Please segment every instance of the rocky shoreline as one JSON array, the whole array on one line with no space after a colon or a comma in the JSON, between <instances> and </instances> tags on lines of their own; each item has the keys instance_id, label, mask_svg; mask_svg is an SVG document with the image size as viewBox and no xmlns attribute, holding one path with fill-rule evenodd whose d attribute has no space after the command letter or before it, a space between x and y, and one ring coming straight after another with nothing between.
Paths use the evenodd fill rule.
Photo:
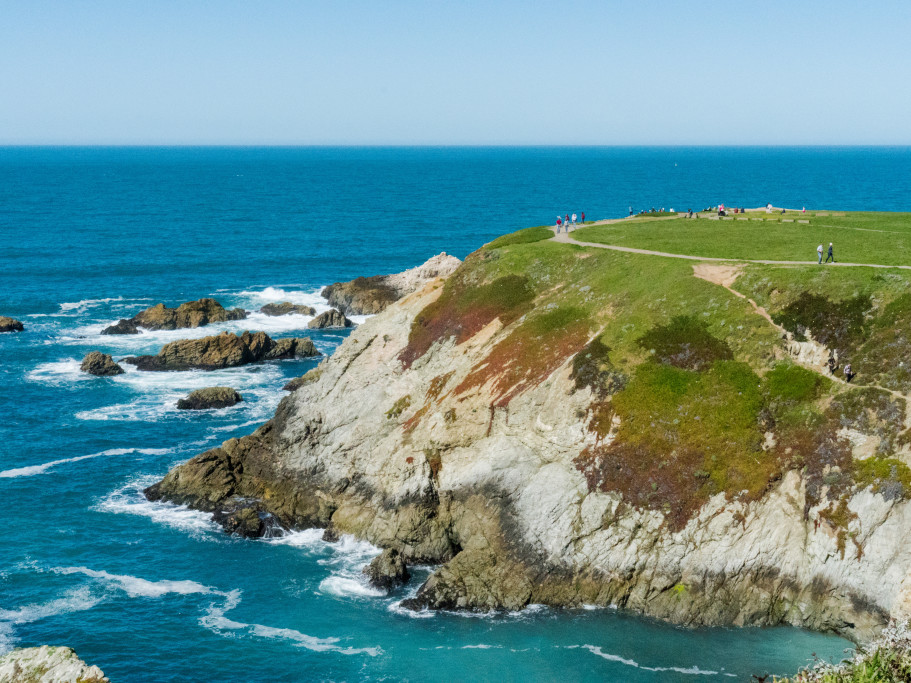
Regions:
<instances>
[{"instance_id":1,"label":"rocky shoreline","mask_svg":"<svg viewBox=\"0 0 911 683\"><path fill-rule=\"evenodd\" d=\"M91 666L82 661L72 649L67 647L54 647L45 645L38 647L16 649L6 655L0 655L0 683L109 683L109 680L97 666Z\"/></svg>"}]
</instances>

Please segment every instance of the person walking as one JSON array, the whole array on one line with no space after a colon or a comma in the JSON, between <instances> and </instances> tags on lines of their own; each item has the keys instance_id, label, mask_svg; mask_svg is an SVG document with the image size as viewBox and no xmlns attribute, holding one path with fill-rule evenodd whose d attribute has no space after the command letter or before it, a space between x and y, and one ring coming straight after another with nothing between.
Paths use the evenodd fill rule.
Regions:
<instances>
[{"instance_id":1,"label":"person walking","mask_svg":"<svg viewBox=\"0 0 911 683\"><path fill-rule=\"evenodd\" d=\"M571 217L573 227L574 226L576 225L577 218L577 214L575 213L573 213Z\"/></svg>"},{"instance_id":2,"label":"person walking","mask_svg":"<svg viewBox=\"0 0 911 683\"><path fill-rule=\"evenodd\" d=\"M830 242L828 249L827 256L825 263L829 263L831 259L832 264L833 263L835 262L833 250L833 243Z\"/></svg>"},{"instance_id":3,"label":"person walking","mask_svg":"<svg viewBox=\"0 0 911 683\"><path fill-rule=\"evenodd\" d=\"M850 383L855 376L855 373L853 373L851 364L850 363L845 366L844 371L846 382Z\"/></svg>"},{"instance_id":4,"label":"person walking","mask_svg":"<svg viewBox=\"0 0 911 683\"><path fill-rule=\"evenodd\" d=\"M557 216L556 223L556 233L559 234L560 232L561 227L562 223L562 220L560 216Z\"/></svg>"},{"instance_id":5,"label":"person walking","mask_svg":"<svg viewBox=\"0 0 911 683\"><path fill-rule=\"evenodd\" d=\"M581 216L580 223L584 224L585 222L585 213L583 212L582 211Z\"/></svg>"},{"instance_id":6,"label":"person walking","mask_svg":"<svg viewBox=\"0 0 911 683\"><path fill-rule=\"evenodd\" d=\"M823 245L819 244L817 248L818 259L818 263L822 265L823 253Z\"/></svg>"}]
</instances>

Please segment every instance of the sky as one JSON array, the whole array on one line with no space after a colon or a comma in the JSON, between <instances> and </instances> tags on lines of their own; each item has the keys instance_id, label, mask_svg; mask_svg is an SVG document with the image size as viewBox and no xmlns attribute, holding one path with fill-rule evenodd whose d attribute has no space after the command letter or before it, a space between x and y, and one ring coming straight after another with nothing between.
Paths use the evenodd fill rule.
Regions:
<instances>
[{"instance_id":1,"label":"sky","mask_svg":"<svg viewBox=\"0 0 911 683\"><path fill-rule=\"evenodd\" d=\"M0 0L0 144L470 145L911 144L911 1L814 0L714 1L690 0L511 1L324 0L270 1Z\"/></svg>"}]
</instances>

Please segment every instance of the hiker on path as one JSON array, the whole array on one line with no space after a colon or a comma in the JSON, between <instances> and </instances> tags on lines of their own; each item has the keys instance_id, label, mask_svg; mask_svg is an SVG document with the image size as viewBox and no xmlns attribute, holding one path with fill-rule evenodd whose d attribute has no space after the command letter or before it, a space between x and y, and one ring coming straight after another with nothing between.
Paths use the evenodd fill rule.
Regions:
<instances>
[{"instance_id":1,"label":"hiker on path","mask_svg":"<svg viewBox=\"0 0 911 683\"><path fill-rule=\"evenodd\" d=\"M819 244L817 248L818 259L818 263L822 265L823 251L823 245Z\"/></svg>"},{"instance_id":2,"label":"hiker on path","mask_svg":"<svg viewBox=\"0 0 911 683\"><path fill-rule=\"evenodd\" d=\"M576 224L577 218L577 214L575 213L573 213L571 218L572 222L572 225L575 226Z\"/></svg>"},{"instance_id":3,"label":"hiker on path","mask_svg":"<svg viewBox=\"0 0 911 683\"><path fill-rule=\"evenodd\" d=\"M833 356L830 356L827 362L827 364L830 374L834 375L839 366L838 365Z\"/></svg>"},{"instance_id":4,"label":"hiker on path","mask_svg":"<svg viewBox=\"0 0 911 683\"><path fill-rule=\"evenodd\" d=\"M825 263L829 263L830 259L833 263L835 262L833 250L833 243L830 242L828 249L827 257Z\"/></svg>"},{"instance_id":5,"label":"hiker on path","mask_svg":"<svg viewBox=\"0 0 911 683\"><path fill-rule=\"evenodd\" d=\"M557 216L556 223L556 233L559 234L562 223L562 220L560 216Z\"/></svg>"},{"instance_id":6,"label":"hiker on path","mask_svg":"<svg viewBox=\"0 0 911 683\"><path fill-rule=\"evenodd\" d=\"M849 384L854 377L855 377L856 373L853 373L851 364L847 364L844 369L844 373L846 380Z\"/></svg>"},{"instance_id":7,"label":"hiker on path","mask_svg":"<svg viewBox=\"0 0 911 683\"><path fill-rule=\"evenodd\" d=\"M583 212L582 211L581 216L580 223L584 224L585 222L585 213Z\"/></svg>"}]
</instances>

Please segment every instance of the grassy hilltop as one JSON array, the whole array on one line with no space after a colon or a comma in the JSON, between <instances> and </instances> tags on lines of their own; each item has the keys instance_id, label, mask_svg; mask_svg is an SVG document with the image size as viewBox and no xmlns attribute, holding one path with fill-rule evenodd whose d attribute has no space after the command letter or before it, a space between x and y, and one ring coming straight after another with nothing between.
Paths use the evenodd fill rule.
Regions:
<instances>
[{"instance_id":1,"label":"grassy hilltop","mask_svg":"<svg viewBox=\"0 0 911 683\"><path fill-rule=\"evenodd\" d=\"M492 381L501 407L530 385L541 382L571 357L576 390L588 387L595 397L587 414L578 416L597 440L575 460L592 490L616 491L636 507L664 510L671 528L680 528L714 493L747 500L759 498L789 470L801 471L807 482L807 510L822 505L820 516L838 530L840 551L862 553L860 545L850 545L848 498L866 486L891 499L911 497L905 394L911 392L911 270L793 265L739 264L730 288L694 276L694 261L615 251L553 241L550 228L538 227L503 236L475 252L445 284L441 297L416 318L402 360L409 366L441 338L465 341L497 317L509 332L456 389L456 394ZM732 258L809 260L820 241L837 243L836 257L886 265L911 264L911 214L855 214L833 217L830 212L808 212L809 224L779 223L780 213L760 222L645 218L577 230L573 239L685 254ZM797 341L813 338L859 372L854 385L829 375L823 363L794 362L781 327ZM774 325L735 292L745 295L767 310ZM866 443L862 458L848 434Z\"/></svg>"}]
</instances>

